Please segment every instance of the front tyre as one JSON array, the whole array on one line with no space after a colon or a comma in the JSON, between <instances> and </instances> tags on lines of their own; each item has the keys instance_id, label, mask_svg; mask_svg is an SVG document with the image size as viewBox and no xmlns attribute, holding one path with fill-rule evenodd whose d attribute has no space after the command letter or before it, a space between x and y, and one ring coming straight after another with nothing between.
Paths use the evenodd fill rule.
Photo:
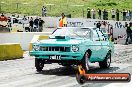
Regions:
<instances>
[{"instance_id":1,"label":"front tyre","mask_svg":"<svg viewBox=\"0 0 132 87\"><path fill-rule=\"evenodd\" d=\"M44 66L44 61L41 59L39 59L35 58L35 65L37 72L43 71L42 70Z\"/></svg>"},{"instance_id":2,"label":"front tyre","mask_svg":"<svg viewBox=\"0 0 132 87\"><path fill-rule=\"evenodd\" d=\"M100 68L109 68L111 63L111 53L109 52L106 56L104 60L100 62L99 63Z\"/></svg>"},{"instance_id":3,"label":"front tyre","mask_svg":"<svg viewBox=\"0 0 132 87\"><path fill-rule=\"evenodd\" d=\"M82 67L85 69L86 73L89 69L89 61L90 55L87 51L84 55L82 62Z\"/></svg>"}]
</instances>

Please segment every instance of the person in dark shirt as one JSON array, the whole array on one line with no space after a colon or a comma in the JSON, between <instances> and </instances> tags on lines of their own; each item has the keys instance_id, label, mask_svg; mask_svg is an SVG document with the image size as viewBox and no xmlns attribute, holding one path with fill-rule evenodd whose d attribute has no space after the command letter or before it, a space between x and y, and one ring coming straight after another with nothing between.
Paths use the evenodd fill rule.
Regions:
<instances>
[{"instance_id":1,"label":"person in dark shirt","mask_svg":"<svg viewBox=\"0 0 132 87\"><path fill-rule=\"evenodd\" d=\"M106 9L106 20L108 20L108 11Z\"/></svg>"},{"instance_id":2,"label":"person in dark shirt","mask_svg":"<svg viewBox=\"0 0 132 87\"><path fill-rule=\"evenodd\" d=\"M43 28L44 21L40 18L39 19L39 31L42 32Z\"/></svg>"},{"instance_id":3,"label":"person in dark shirt","mask_svg":"<svg viewBox=\"0 0 132 87\"><path fill-rule=\"evenodd\" d=\"M100 29L101 25L100 20L96 25L96 27Z\"/></svg>"},{"instance_id":4,"label":"person in dark shirt","mask_svg":"<svg viewBox=\"0 0 132 87\"><path fill-rule=\"evenodd\" d=\"M98 14L100 20L101 18L101 11L98 7Z\"/></svg>"},{"instance_id":5,"label":"person in dark shirt","mask_svg":"<svg viewBox=\"0 0 132 87\"><path fill-rule=\"evenodd\" d=\"M8 27L11 28L12 27L11 23L12 25L11 20L11 19L12 18L8 17Z\"/></svg>"},{"instance_id":6,"label":"person in dark shirt","mask_svg":"<svg viewBox=\"0 0 132 87\"><path fill-rule=\"evenodd\" d=\"M33 22L34 24L33 19L32 16L29 22L30 32L33 32Z\"/></svg>"},{"instance_id":7,"label":"person in dark shirt","mask_svg":"<svg viewBox=\"0 0 132 87\"><path fill-rule=\"evenodd\" d=\"M2 12L1 16L4 17L4 14Z\"/></svg>"},{"instance_id":8,"label":"person in dark shirt","mask_svg":"<svg viewBox=\"0 0 132 87\"><path fill-rule=\"evenodd\" d=\"M103 20L106 20L107 18L107 13L106 9L104 9L103 14Z\"/></svg>"},{"instance_id":9,"label":"person in dark shirt","mask_svg":"<svg viewBox=\"0 0 132 87\"><path fill-rule=\"evenodd\" d=\"M89 7L87 9L87 18L91 18L91 11Z\"/></svg>"},{"instance_id":10,"label":"person in dark shirt","mask_svg":"<svg viewBox=\"0 0 132 87\"><path fill-rule=\"evenodd\" d=\"M116 21L119 21L119 11L120 10L116 9Z\"/></svg>"},{"instance_id":11,"label":"person in dark shirt","mask_svg":"<svg viewBox=\"0 0 132 87\"><path fill-rule=\"evenodd\" d=\"M36 19L35 18L33 28L35 32L38 32L39 30L39 20L37 16Z\"/></svg>"},{"instance_id":12,"label":"person in dark shirt","mask_svg":"<svg viewBox=\"0 0 132 87\"><path fill-rule=\"evenodd\" d=\"M38 17L37 16L36 19L34 20L34 24L38 29L39 21Z\"/></svg>"},{"instance_id":13,"label":"person in dark shirt","mask_svg":"<svg viewBox=\"0 0 132 87\"><path fill-rule=\"evenodd\" d=\"M123 15L123 21L126 21L126 10L124 8L122 13Z\"/></svg>"},{"instance_id":14,"label":"person in dark shirt","mask_svg":"<svg viewBox=\"0 0 132 87\"><path fill-rule=\"evenodd\" d=\"M128 45L128 40L130 36L131 42L132 44L132 23L129 23L129 27L127 23L125 27L128 28L126 30L127 36L125 44Z\"/></svg>"}]
</instances>

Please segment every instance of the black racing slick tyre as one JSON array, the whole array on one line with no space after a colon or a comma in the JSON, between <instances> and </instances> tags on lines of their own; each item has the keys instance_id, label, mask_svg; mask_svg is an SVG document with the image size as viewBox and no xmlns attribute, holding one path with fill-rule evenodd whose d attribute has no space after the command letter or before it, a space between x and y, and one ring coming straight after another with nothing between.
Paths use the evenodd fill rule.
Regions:
<instances>
[{"instance_id":1,"label":"black racing slick tyre","mask_svg":"<svg viewBox=\"0 0 132 87\"><path fill-rule=\"evenodd\" d=\"M106 56L104 60L100 62L99 63L100 68L109 68L111 63L111 53L109 52Z\"/></svg>"},{"instance_id":2,"label":"black racing slick tyre","mask_svg":"<svg viewBox=\"0 0 132 87\"><path fill-rule=\"evenodd\" d=\"M35 65L36 69L38 72L42 71L43 67L44 67L44 63L42 59L39 59L35 58Z\"/></svg>"},{"instance_id":3,"label":"black racing slick tyre","mask_svg":"<svg viewBox=\"0 0 132 87\"><path fill-rule=\"evenodd\" d=\"M82 62L82 67L85 69L86 73L89 69L89 61L90 55L87 51L84 55Z\"/></svg>"}]
</instances>

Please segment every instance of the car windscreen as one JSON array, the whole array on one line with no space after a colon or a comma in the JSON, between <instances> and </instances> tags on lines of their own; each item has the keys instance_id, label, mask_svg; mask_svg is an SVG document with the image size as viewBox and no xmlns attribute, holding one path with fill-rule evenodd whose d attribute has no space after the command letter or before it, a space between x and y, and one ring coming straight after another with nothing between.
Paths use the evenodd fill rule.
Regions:
<instances>
[{"instance_id":1,"label":"car windscreen","mask_svg":"<svg viewBox=\"0 0 132 87\"><path fill-rule=\"evenodd\" d=\"M91 30L87 28L63 28L65 29L61 28L63 29L58 29L53 32L52 36L68 36L72 38L77 38L75 37L82 38L91 38Z\"/></svg>"}]
</instances>

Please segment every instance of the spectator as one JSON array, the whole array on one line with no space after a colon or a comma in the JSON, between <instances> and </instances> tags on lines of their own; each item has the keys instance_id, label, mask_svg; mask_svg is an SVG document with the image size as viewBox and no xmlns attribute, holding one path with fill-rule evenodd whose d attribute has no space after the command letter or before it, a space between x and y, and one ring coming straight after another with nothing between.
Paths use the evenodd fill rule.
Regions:
<instances>
[{"instance_id":1,"label":"spectator","mask_svg":"<svg viewBox=\"0 0 132 87\"><path fill-rule=\"evenodd\" d=\"M23 23L22 21L23 25L23 27L27 33L28 32L30 31L29 25L29 21L25 15L23 19L22 18Z\"/></svg>"},{"instance_id":2,"label":"spectator","mask_svg":"<svg viewBox=\"0 0 132 87\"><path fill-rule=\"evenodd\" d=\"M95 9L93 9L91 10L92 18L93 19L95 19Z\"/></svg>"},{"instance_id":3,"label":"spectator","mask_svg":"<svg viewBox=\"0 0 132 87\"><path fill-rule=\"evenodd\" d=\"M115 20L115 15L116 13L114 9L112 8L111 12L112 18L112 20Z\"/></svg>"},{"instance_id":4,"label":"spectator","mask_svg":"<svg viewBox=\"0 0 132 87\"><path fill-rule=\"evenodd\" d=\"M2 12L1 16L4 17L4 14Z\"/></svg>"},{"instance_id":5,"label":"spectator","mask_svg":"<svg viewBox=\"0 0 132 87\"><path fill-rule=\"evenodd\" d=\"M34 31L38 31L39 25L39 20L37 16L36 19L34 21L34 27L32 27L36 30Z\"/></svg>"},{"instance_id":6,"label":"spectator","mask_svg":"<svg viewBox=\"0 0 132 87\"><path fill-rule=\"evenodd\" d=\"M12 17L15 17L15 14L13 14Z\"/></svg>"},{"instance_id":7,"label":"spectator","mask_svg":"<svg viewBox=\"0 0 132 87\"><path fill-rule=\"evenodd\" d=\"M119 11L120 10L116 9L116 21L119 21Z\"/></svg>"},{"instance_id":8,"label":"spectator","mask_svg":"<svg viewBox=\"0 0 132 87\"><path fill-rule=\"evenodd\" d=\"M100 29L101 25L100 20L96 25L96 27Z\"/></svg>"},{"instance_id":9,"label":"spectator","mask_svg":"<svg viewBox=\"0 0 132 87\"><path fill-rule=\"evenodd\" d=\"M87 9L87 18L91 18L91 12L89 6Z\"/></svg>"},{"instance_id":10,"label":"spectator","mask_svg":"<svg viewBox=\"0 0 132 87\"><path fill-rule=\"evenodd\" d=\"M16 17L19 18L19 15Z\"/></svg>"},{"instance_id":11,"label":"spectator","mask_svg":"<svg viewBox=\"0 0 132 87\"><path fill-rule=\"evenodd\" d=\"M123 21L126 21L126 10L124 8L122 13L123 15Z\"/></svg>"},{"instance_id":12,"label":"spectator","mask_svg":"<svg viewBox=\"0 0 132 87\"><path fill-rule=\"evenodd\" d=\"M106 20L108 20L108 11L106 9Z\"/></svg>"},{"instance_id":13,"label":"spectator","mask_svg":"<svg viewBox=\"0 0 132 87\"><path fill-rule=\"evenodd\" d=\"M45 6L43 6L42 9L42 17L44 17L44 12Z\"/></svg>"},{"instance_id":14,"label":"spectator","mask_svg":"<svg viewBox=\"0 0 132 87\"><path fill-rule=\"evenodd\" d=\"M23 22L22 21L23 25L23 28L25 28L25 23L26 25L27 19L25 15L24 16L22 20Z\"/></svg>"},{"instance_id":15,"label":"spectator","mask_svg":"<svg viewBox=\"0 0 132 87\"><path fill-rule=\"evenodd\" d=\"M30 32L31 32L35 31L33 29L33 22L34 24L33 19L31 16L29 23Z\"/></svg>"},{"instance_id":16,"label":"spectator","mask_svg":"<svg viewBox=\"0 0 132 87\"><path fill-rule=\"evenodd\" d=\"M128 21L131 21L132 15L132 11L130 10L129 9L130 20Z\"/></svg>"},{"instance_id":17,"label":"spectator","mask_svg":"<svg viewBox=\"0 0 132 87\"><path fill-rule=\"evenodd\" d=\"M46 17L47 13L47 9L44 5L42 8L42 17Z\"/></svg>"},{"instance_id":18,"label":"spectator","mask_svg":"<svg viewBox=\"0 0 132 87\"><path fill-rule=\"evenodd\" d=\"M24 14L23 20L27 20L26 16Z\"/></svg>"},{"instance_id":19,"label":"spectator","mask_svg":"<svg viewBox=\"0 0 132 87\"><path fill-rule=\"evenodd\" d=\"M107 22L103 21L102 20L102 24L101 28L106 28L107 24L108 26Z\"/></svg>"},{"instance_id":20,"label":"spectator","mask_svg":"<svg viewBox=\"0 0 132 87\"><path fill-rule=\"evenodd\" d=\"M107 13L106 9L104 9L103 14L103 20L106 20L107 18Z\"/></svg>"},{"instance_id":21,"label":"spectator","mask_svg":"<svg viewBox=\"0 0 132 87\"><path fill-rule=\"evenodd\" d=\"M130 10L127 10L126 13L126 21L130 21L131 17L131 15Z\"/></svg>"},{"instance_id":22,"label":"spectator","mask_svg":"<svg viewBox=\"0 0 132 87\"><path fill-rule=\"evenodd\" d=\"M128 40L130 36L131 42L132 44L132 23L129 23L129 27L127 23L125 27L128 28L126 30L127 36L126 40L125 45L128 45Z\"/></svg>"},{"instance_id":23,"label":"spectator","mask_svg":"<svg viewBox=\"0 0 132 87\"><path fill-rule=\"evenodd\" d=\"M98 8L98 17L99 15L98 19L101 19L101 9Z\"/></svg>"},{"instance_id":24,"label":"spectator","mask_svg":"<svg viewBox=\"0 0 132 87\"><path fill-rule=\"evenodd\" d=\"M11 28L12 27L11 23L12 25L11 20L11 19L12 18L8 17L8 27Z\"/></svg>"},{"instance_id":25,"label":"spectator","mask_svg":"<svg viewBox=\"0 0 132 87\"><path fill-rule=\"evenodd\" d=\"M46 18L47 14L47 7L45 7L44 10L44 15Z\"/></svg>"},{"instance_id":26,"label":"spectator","mask_svg":"<svg viewBox=\"0 0 132 87\"><path fill-rule=\"evenodd\" d=\"M42 32L43 28L44 21L40 18L39 19L39 32Z\"/></svg>"},{"instance_id":27,"label":"spectator","mask_svg":"<svg viewBox=\"0 0 132 87\"><path fill-rule=\"evenodd\" d=\"M38 17L36 17L36 19L34 21L34 26L35 24L37 28L38 27L39 21Z\"/></svg>"},{"instance_id":28,"label":"spectator","mask_svg":"<svg viewBox=\"0 0 132 87\"><path fill-rule=\"evenodd\" d=\"M28 18L27 18L29 22L30 20L29 16Z\"/></svg>"},{"instance_id":29,"label":"spectator","mask_svg":"<svg viewBox=\"0 0 132 87\"><path fill-rule=\"evenodd\" d=\"M62 13L61 16L62 16L60 20L59 21L59 27L67 27L67 20L64 13Z\"/></svg>"}]
</instances>

